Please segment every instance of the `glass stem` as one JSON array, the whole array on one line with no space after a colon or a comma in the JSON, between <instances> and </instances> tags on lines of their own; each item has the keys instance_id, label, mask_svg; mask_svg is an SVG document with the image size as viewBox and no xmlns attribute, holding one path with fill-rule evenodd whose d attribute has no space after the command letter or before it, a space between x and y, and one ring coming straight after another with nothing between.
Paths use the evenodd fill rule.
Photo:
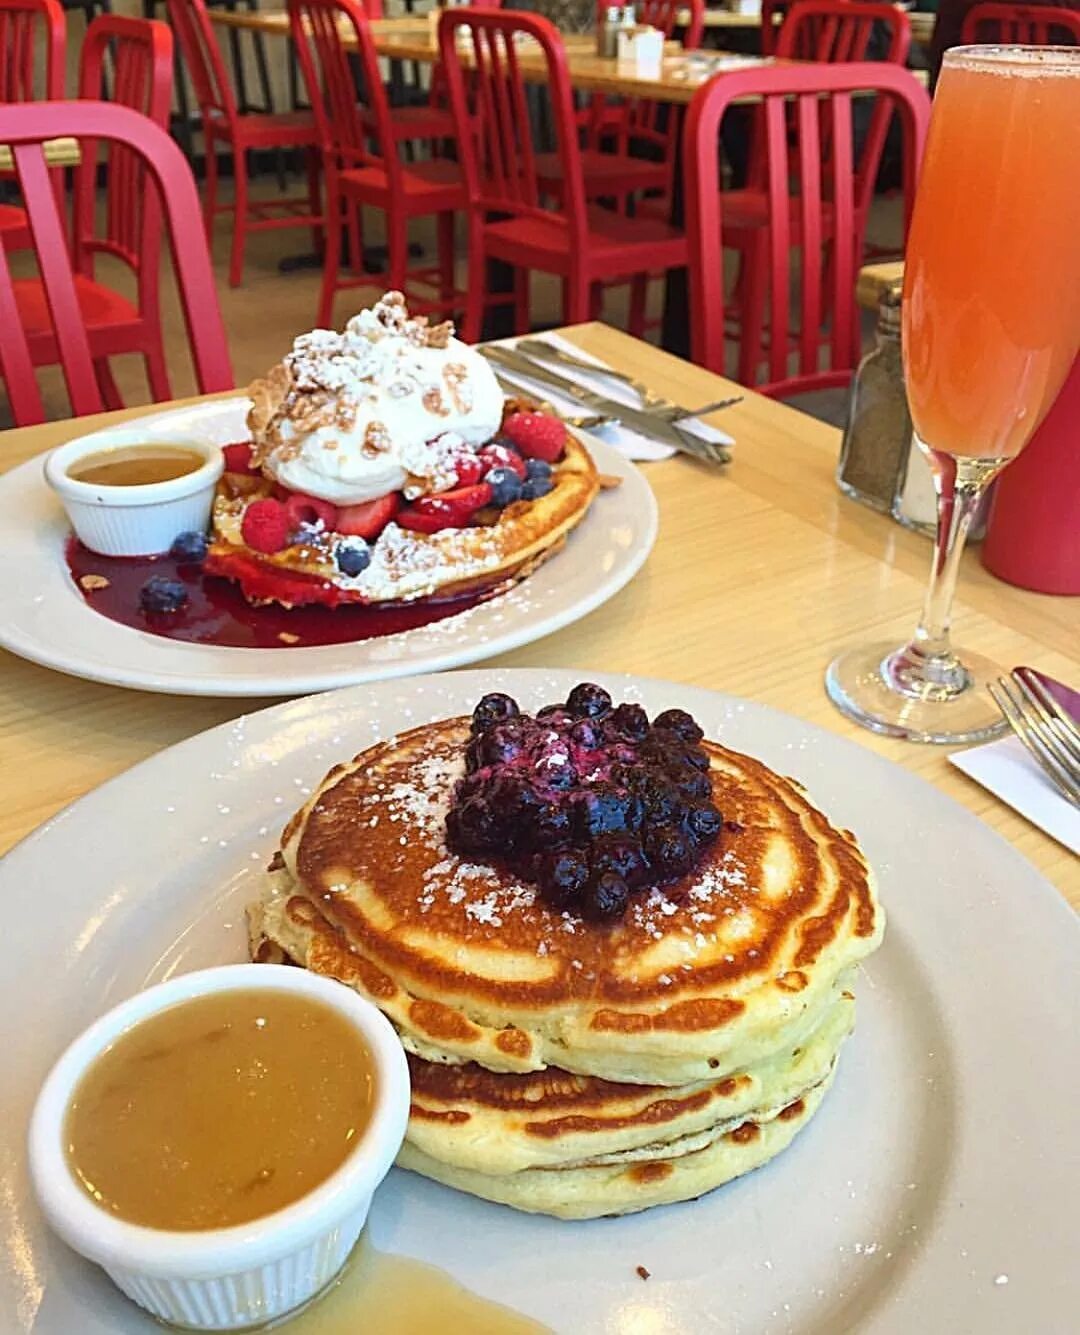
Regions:
<instances>
[{"instance_id":1,"label":"glass stem","mask_svg":"<svg viewBox=\"0 0 1080 1335\"><path fill-rule=\"evenodd\" d=\"M921 618L912 641L893 657L890 674L897 689L923 697L947 698L969 687L969 674L953 653L949 636L952 608L965 541L987 486L1008 461L1002 458L972 458L941 453L918 441L931 466L938 503L937 529L932 569Z\"/></svg>"}]
</instances>

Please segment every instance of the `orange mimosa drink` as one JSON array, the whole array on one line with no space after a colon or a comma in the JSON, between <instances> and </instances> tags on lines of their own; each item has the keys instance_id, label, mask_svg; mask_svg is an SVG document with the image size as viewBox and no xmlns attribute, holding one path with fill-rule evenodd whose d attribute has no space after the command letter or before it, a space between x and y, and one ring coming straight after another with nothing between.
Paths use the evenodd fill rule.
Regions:
<instances>
[{"instance_id":1,"label":"orange mimosa drink","mask_svg":"<svg viewBox=\"0 0 1080 1335\"><path fill-rule=\"evenodd\" d=\"M1064 63L1049 50L1018 48L993 52L972 48L950 51L938 85L905 260L903 352L911 414L918 436L932 449L957 456L1010 459L1021 450L1053 402L1080 347L1080 121L1080 59Z\"/></svg>"}]
</instances>

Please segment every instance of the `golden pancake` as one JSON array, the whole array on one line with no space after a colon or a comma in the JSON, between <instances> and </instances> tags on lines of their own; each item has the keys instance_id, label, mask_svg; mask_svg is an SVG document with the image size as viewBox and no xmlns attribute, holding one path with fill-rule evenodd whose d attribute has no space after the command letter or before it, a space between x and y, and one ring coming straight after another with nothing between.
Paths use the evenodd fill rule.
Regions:
<instances>
[{"instance_id":1,"label":"golden pancake","mask_svg":"<svg viewBox=\"0 0 1080 1335\"><path fill-rule=\"evenodd\" d=\"M476 1063L497 1071L563 1070L618 1082L677 1086L709 1081L761 1063L798 1044L817 1026L842 974L877 946L884 926L871 872L852 834L835 829L798 786L758 761L707 742L713 797L728 824L698 867L680 882L636 896L623 921L601 927L550 907L533 885L491 865L466 862L447 850L443 835L451 789L462 773L468 719L450 719L389 739L332 771L283 833L282 865L251 921L256 944L266 937L305 965L355 986L389 1014L409 1051L428 1059Z\"/></svg>"},{"instance_id":2,"label":"golden pancake","mask_svg":"<svg viewBox=\"0 0 1080 1335\"><path fill-rule=\"evenodd\" d=\"M835 1065L821 1082L784 1107L740 1119L734 1127L726 1123L691 1148L658 1148L657 1157L552 1168L534 1168L511 1174L493 1175L449 1165L429 1156L407 1139L399 1154L398 1164L456 1189L527 1212L551 1214L565 1219L584 1219L635 1212L657 1205L691 1200L767 1162L786 1147L816 1111L832 1083Z\"/></svg>"}]
</instances>

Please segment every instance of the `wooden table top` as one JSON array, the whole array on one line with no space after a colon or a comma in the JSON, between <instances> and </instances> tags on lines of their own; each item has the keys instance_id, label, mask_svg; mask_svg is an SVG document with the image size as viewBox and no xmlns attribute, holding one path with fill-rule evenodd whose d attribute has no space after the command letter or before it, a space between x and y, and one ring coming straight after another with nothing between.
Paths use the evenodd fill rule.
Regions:
<instances>
[{"instance_id":1,"label":"wooden table top","mask_svg":"<svg viewBox=\"0 0 1080 1335\"><path fill-rule=\"evenodd\" d=\"M882 294L886 289L902 282L904 275L904 264L902 258L863 265L858 276L856 291L856 297L860 306L869 309L876 309Z\"/></svg>"},{"instance_id":2,"label":"wooden table top","mask_svg":"<svg viewBox=\"0 0 1080 1335\"><path fill-rule=\"evenodd\" d=\"M676 104L688 104L701 84L718 72L757 63L760 58L721 52L705 52L692 55L673 54L665 56L659 77L645 78L621 69L617 60L595 55L595 40L590 34L564 34L571 82L576 89L628 97L639 97ZM370 24L377 52L386 58L432 63L438 59L437 41L426 18L373 19ZM224 26L252 30L283 37L288 35L288 16L281 12L211 9L210 20ZM518 59L525 80L540 83L546 81L546 65L540 58L521 52Z\"/></svg>"},{"instance_id":3,"label":"wooden table top","mask_svg":"<svg viewBox=\"0 0 1080 1335\"><path fill-rule=\"evenodd\" d=\"M643 467L660 506L660 535L652 556L628 587L591 615L542 641L492 660L500 665L599 668L666 678L731 692L786 710L881 753L958 799L1027 855L1080 909L1080 860L948 764L944 750L874 736L845 721L829 704L821 683L826 663L837 649L862 639L904 638L913 628L929 563L928 541L841 496L833 482L840 435L833 427L748 391L743 402L719 418L737 441L734 463L719 473L681 457ZM59 674L0 652L0 726L6 762L0 770L0 851L70 801L144 758L194 733L258 708L268 701L165 696L113 688ZM1064 679L1075 677L1076 602L1017 590L992 578L968 552L955 619L958 639L1009 664L1031 662ZM580 347L647 380L657 390L683 402L702 402L732 392L731 383L598 323L563 331ZM0 467L10 467L69 438L77 428L61 422L0 434ZM79 432L146 410L138 409L79 422Z\"/></svg>"},{"instance_id":4,"label":"wooden table top","mask_svg":"<svg viewBox=\"0 0 1080 1335\"><path fill-rule=\"evenodd\" d=\"M44 152L46 163L50 166L76 166L80 160L80 150L78 141L70 136L44 141ZM13 160L10 147L0 143L0 172L11 172L13 168Z\"/></svg>"}]
</instances>

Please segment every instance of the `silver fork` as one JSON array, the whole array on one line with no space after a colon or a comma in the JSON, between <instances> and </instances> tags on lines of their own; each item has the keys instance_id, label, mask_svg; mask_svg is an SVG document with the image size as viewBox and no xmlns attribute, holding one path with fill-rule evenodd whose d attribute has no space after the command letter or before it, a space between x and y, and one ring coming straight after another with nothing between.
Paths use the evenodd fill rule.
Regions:
<instances>
[{"instance_id":1,"label":"silver fork","mask_svg":"<svg viewBox=\"0 0 1080 1335\"><path fill-rule=\"evenodd\" d=\"M625 372L578 358L565 350L538 338L519 339L515 346L523 354L595 374L600 374L626 385L640 397L645 408L656 415L673 422L689 417L699 417L743 402L742 395L711 402L695 409L688 409L655 392L643 381Z\"/></svg>"},{"instance_id":2,"label":"silver fork","mask_svg":"<svg viewBox=\"0 0 1080 1335\"><path fill-rule=\"evenodd\" d=\"M989 691L1014 733L1066 799L1080 808L1080 730L1035 674L1027 669L1017 668L1009 675L989 684Z\"/></svg>"},{"instance_id":3,"label":"silver fork","mask_svg":"<svg viewBox=\"0 0 1080 1335\"><path fill-rule=\"evenodd\" d=\"M572 428L580 430L590 430L617 423L613 415L596 413L580 415L573 415L559 412L549 404L547 406L550 412ZM496 378L504 393L512 398L523 394L522 388L496 372Z\"/></svg>"}]
</instances>

